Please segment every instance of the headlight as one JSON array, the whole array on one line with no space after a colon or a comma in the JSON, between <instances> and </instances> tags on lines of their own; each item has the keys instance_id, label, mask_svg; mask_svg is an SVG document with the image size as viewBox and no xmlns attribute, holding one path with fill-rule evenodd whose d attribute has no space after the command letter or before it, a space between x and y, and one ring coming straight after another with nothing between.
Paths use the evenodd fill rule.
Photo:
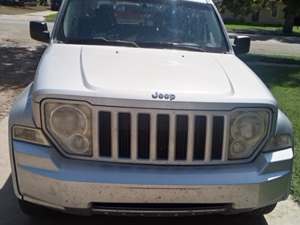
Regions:
<instances>
[{"instance_id":1,"label":"headlight","mask_svg":"<svg viewBox=\"0 0 300 225\"><path fill-rule=\"evenodd\" d=\"M294 145L293 144L291 136L287 134L282 134L275 136L271 138L265 147L264 150L266 152L280 150L290 148Z\"/></svg>"},{"instance_id":2,"label":"headlight","mask_svg":"<svg viewBox=\"0 0 300 225\"><path fill-rule=\"evenodd\" d=\"M258 146L266 136L268 130L269 124L269 113L266 111L239 111L232 114L231 119L230 140L229 151L229 159L232 160L243 159L248 158L251 156Z\"/></svg>"},{"instance_id":3,"label":"headlight","mask_svg":"<svg viewBox=\"0 0 300 225\"><path fill-rule=\"evenodd\" d=\"M76 104L54 103L47 102L44 107L45 111L45 124L47 129L50 134L59 145L66 153L75 155L92 156L92 140L91 111L87 105L81 104Z\"/></svg>"}]
</instances>

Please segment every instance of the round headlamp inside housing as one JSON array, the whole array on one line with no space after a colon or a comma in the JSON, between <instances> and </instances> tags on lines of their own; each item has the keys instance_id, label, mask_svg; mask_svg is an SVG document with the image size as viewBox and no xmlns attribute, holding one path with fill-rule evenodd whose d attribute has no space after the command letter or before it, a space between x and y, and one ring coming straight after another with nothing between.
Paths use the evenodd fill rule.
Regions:
<instances>
[{"instance_id":1,"label":"round headlamp inside housing","mask_svg":"<svg viewBox=\"0 0 300 225\"><path fill-rule=\"evenodd\" d=\"M86 156L92 156L92 140L91 111L87 105L83 104L68 103L56 102L46 102L44 107L45 113L45 123L47 131L49 132L51 136L63 151L68 154Z\"/></svg>"},{"instance_id":2,"label":"round headlamp inside housing","mask_svg":"<svg viewBox=\"0 0 300 225\"><path fill-rule=\"evenodd\" d=\"M230 138L229 153L229 160L235 160L249 158L254 152L266 136L268 131L270 115L268 111L258 110L254 111L247 110L241 111L234 112L231 118Z\"/></svg>"},{"instance_id":3,"label":"round headlamp inside housing","mask_svg":"<svg viewBox=\"0 0 300 225\"><path fill-rule=\"evenodd\" d=\"M75 133L83 134L86 133L88 125L88 120L86 115L79 109L71 105L63 105L54 109L50 114L49 123L50 121L50 126L53 131L54 132L61 136L70 136Z\"/></svg>"}]
</instances>

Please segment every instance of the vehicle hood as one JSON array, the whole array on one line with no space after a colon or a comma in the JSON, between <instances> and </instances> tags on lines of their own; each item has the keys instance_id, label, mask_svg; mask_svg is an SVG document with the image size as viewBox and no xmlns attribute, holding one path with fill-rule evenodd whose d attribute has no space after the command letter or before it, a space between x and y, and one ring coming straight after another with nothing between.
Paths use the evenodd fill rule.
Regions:
<instances>
[{"instance_id":1,"label":"vehicle hood","mask_svg":"<svg viewBox=\"0 0 300 225\"><path fill-rule=\"evenodd\" d=\"M241 102L275 104L277 103L266 87L248 67L235 56L231 54L221 54L164 49L154 49L100 46L88 46L57 44L51 44L46 51L39 66L34 84L34 101L40 101L46 97L56 95L77 96L90 98L160 101L170 101L170 99L152 99L157 94L167 94L176 96L173 102Z\"/></svg>"},{"instance_id":2,"label":"vehicle hood","mask_svg":"<svg viewBox=\"0 0 300 225\"><path fill-rule=\"evenodd\" d=\"M81 66L82 76L85 82L86 87L98 91L106 91L114 93L125 93L132 92L138 94L149 94L157 92L162 93L172 93L189 94L207 96L227 96L233 94L233 89L231 83L222 67L214 58L207 54L188 54L178 51L160 51L150 50L141 51L138 49L114 50L114 48L104 48L83 47L81 53Z\"/></svg>"}]
</instances>

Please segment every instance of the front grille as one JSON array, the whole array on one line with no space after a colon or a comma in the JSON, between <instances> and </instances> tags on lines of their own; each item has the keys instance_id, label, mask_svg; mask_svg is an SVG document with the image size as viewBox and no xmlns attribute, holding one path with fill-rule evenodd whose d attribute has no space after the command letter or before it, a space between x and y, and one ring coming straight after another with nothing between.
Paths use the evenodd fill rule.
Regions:
<instances>
[{"instance_id":1,"label":"front grille","mask_svg":"<svg viewBox=\"0 0 300 225\"><path fill-rule=\"evenodd\" d=\"M101 160L117 162L139 163L152 164L184 164L209 164L227 161L229 118L227 112L209 112L166 110L148 110L132 109L110 108L103 108L98 113L98 124L97 131L98 135L94 145L96 149L94 152L94 158Z\"/></svg>"}]
</instances>

